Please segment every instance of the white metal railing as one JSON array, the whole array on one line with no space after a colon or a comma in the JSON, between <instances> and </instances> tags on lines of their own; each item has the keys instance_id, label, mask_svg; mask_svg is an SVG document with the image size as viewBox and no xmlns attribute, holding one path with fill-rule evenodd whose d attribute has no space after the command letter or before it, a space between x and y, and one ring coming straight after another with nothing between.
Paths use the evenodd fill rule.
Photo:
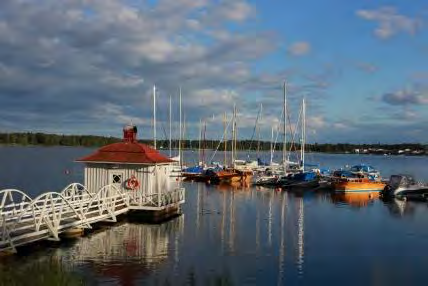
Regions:
<instances>
[{"instance_id":1,"label":"white metal railing","mask_svg":"<svg viewBox=\"0 0 428 286\"><path fill-rule=\"evenodd\" d=\"M98 221L102 219L105 220L116 221L116 215L123 213L128 211L129 203L129 197L119 188L116 185L112 184L103 187L91 198L86 209L84 213L87 222L91 222L94 220Z\"/></svg>"},{"instance_id":2,"label":"white metal railing","mask_svg":"<svg viewBox=\"0 0 428 286\"><path fill-rule=\"evenodd\" d=\"M20 190L12 189L7 189L0 191L0 215L6 217L5 219L7 220L7 217L11 217L15 216L19 214L32 202L31 198Z\"/></svg>"},{"instance_id":3,"label":"white metal railing","mask_svg":"<svg viewBox=\"0 0 428 286\"><path fill-rule=\"evenodd\" d=\"M131 208L161 209L171 205L183 203L185 199L185 188L178 188L162 194L145 195L141 192L128 192L112 184L103 187L95 193L90 193L82 184L74 183L69 185L60 192L47 192L32 199L22 191L10 189L0 191L0 251L9 249L15 251L15 247L43 239L51 239L58 240L61 232L74 227L90 228L93 223L100 221L116 221L117 215L125 213Z\"/></svg>"},{"instance_id":4,"label":"white metal railing","mask_svg":"<svg viewBox=\"0 0 428 286\"><path fill-rule=\"evenodd\" d=\"M144 206L163 208L173 204L184 203L185 199L185 188L177 188L171 191L159 194L158 193L152 194L148 194L146 195L138 192L130 193L129 196L130 201L129 202L130 207L146 207Z\"/></svg>"},{"instance_id":5,"label":"white metal railing","mask_svg":"<svg viewBox=\"0 0 428 286\"><path fill-rule=\"evenodd\" d=\"M51 238L58 240L60 232L73 227L86 227L90 228L90 224L99 221L105 220L116 221L117 215L128 211L128 206L129 198L114 185L109 185L102 188L95 194L90 194L85 187L79 184L71 184L60 193L52 192L44 193L33 200L24 193L18 190L5 190L0 192L0 251L10 249L15 250L15 246L17 246L42 239Z\"/></svg>"}]
</instances>

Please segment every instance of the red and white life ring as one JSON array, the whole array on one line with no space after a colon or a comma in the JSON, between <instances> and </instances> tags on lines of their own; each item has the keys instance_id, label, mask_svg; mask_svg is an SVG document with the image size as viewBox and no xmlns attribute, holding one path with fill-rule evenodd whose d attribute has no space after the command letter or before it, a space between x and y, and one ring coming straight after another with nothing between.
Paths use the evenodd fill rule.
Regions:
<instances>
[{"instance_id":1,"label":"red and white life ring","mask_svg":"<svg viewBox=\"0 0 428 286\"><path fill-rule=\"evenodd\" d=\"M126 183L126 188L132 190L134 190L138 188L139 186L139 181L135 178L137 177L133 176L127 180Z\"/></svg>"}]
</instances>

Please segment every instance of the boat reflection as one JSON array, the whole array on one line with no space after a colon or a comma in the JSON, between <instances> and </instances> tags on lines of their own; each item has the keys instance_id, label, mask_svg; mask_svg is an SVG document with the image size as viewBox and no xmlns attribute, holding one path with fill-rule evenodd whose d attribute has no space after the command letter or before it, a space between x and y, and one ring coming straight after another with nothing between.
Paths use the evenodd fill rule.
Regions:
<instances>
[{"instance_id":1,"label":"boat reflection","mask_svg":"<svg viewBox=\"0 0 428 286\"><path fill-rule=\"evenodd\" d=\"M351 193L340 193L334 192L336 193L331 193L331 199L334 204L344 204L349 205L353 207L364 207L372 203L377 199L379 198L379 193L377 192L373 192Z\"/></svg>"},{"instance_id":2,"label":"boat reflection","mask_svg":"<svg viewBox=\"0 0 428 286\"><path fill-rule=\"evenodd\" d=\"M384 203L390 213L393 217L401 218L407 216L413 216L415 212L415 206L419 204L421 205L425 205L425 204L417 202L410 202L403 200L402 200L394 198L387 200L383 200Z\"/></svg>"},{"instance_id":3,"label":"boat reflection","mask_svg":"<svg viewBox=\"0 0 428 286\"><path fill-rule=\"evenodd\" d=\"M221 252L225 255L241 255L250 251L245 247L250 247L261 262L272 255L277 256L277 280L280 285L284 283L288 270L303 275L304 269L305 245L305 236L304 209L305 199L300 192L290 192L260 187L250 188L245 185L239 184L232 185L228 184L220 184L199 189L198 197L202 196L206 199L205 204L219 212L211 212L220 216L206 216L202 218L211 222L205 222L211 229L219 229L213 239L221 242ZM247 215L249 210L242 205L250 205L254 210L254 221L249 223ZM217 190L220 194L220 198L208 194ZM200 227L197 236L201 236L206 229ZM254 234L251 240L251 233Z\"/></svg>"},{"instance_id":4,"label":"boat reflection","mask_svg":"<svg viewBox=\"0 0 428 286\"><path fill-rule=\"evenodd\" d=\"M96 284L109 283L113 283L119 285L137 285L138 280L148 275L162 263L171 257L175 262L178 253L170 253L170 249L174 248L172 244L183 234L184 217L183 215L166 223L159 225L155 225L139 224L126 222L107 229L103 229L98 232L82 238L77 239L75 244L69 249L63 252L63 249L58 249L57 255L68 264L86 269L90 269Z\"/></svg>"},{"instance_id":5,"label":"boat reflection","mask_svg":"<svg viewBox=\"0 0 428 286\"><path fill-rule=\"evenodd\" d=\"M245 191L249 191L250 189L250 183L245 181L241 181L243 182L228 182L220 183L216 185L214 185L216 189L220 190L221 191L231 191L231 190L235 191L240 190Z\"/></svg>"}]
</instances>

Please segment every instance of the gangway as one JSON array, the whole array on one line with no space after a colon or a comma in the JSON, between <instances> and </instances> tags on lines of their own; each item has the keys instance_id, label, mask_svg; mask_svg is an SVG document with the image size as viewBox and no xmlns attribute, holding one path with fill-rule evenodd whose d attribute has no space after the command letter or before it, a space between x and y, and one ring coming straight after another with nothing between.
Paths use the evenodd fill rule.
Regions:
<instances>
[{"instance_id":1,"label":"gangway","mask_svg":"<svg viewBox=\"0 0 428 286\"><path fill-rule=\"evenodd\" d=\"M7 189L0 191L0 252L5 251L16 252L16 247L42 240L59 240L59 234L75 228L91 228L92 224L103 221L116 222L119 215L126 213L130 210L142 210L155 211L177 206L184 202L185 189L180 188L155 196L135 198L135 194L128 192L114 184L104 186L96 192L89 192L86 187L78 183L72 183L60 192L46 192L33 199L22 191L14 189Z\"/></svg>"}]
</instances>

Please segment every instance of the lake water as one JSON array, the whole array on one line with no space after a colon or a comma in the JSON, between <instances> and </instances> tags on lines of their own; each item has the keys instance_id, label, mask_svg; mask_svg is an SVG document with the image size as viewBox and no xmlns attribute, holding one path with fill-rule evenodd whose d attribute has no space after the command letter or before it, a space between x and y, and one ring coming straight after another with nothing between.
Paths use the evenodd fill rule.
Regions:
<instances>
[{"instance_id":1,"label":"lake water","mask_svg":"<svg viewBox=\"0 0 428 286\"><path fill-rule=\"evenodd\" d=\"M58 261L62 266L59 271L72 272L87 284L126 285L154 284L159 285L285 285L426 285L426 268L428 257L425 251L428 247L428 203L422 202L384 201L365 195L339 195L332 193L307 191L303 193L287 192L248 186L211 185L190 183L182 183L186 189L186 201L181 216L163 224L153 225L124 221L75 240L32 249L0 261L3 265L24 271L31 265L46 261ZM33 196L49 190L60 190L70 182L83 182L83 166L72 161L95 150L86 148L0 147L0 189L13 187L24 191ZM307 161L319 164L324 167L336 168L359 163L368 163L379 169L384 177L397 173L409 173L421 180L428 181L428 157L407 157L356 155L308 154ZM189 162L196 161L198 154L188 151L184 156ZM212 159L221 161L223 154L219 153Z\"/></svg>"}]
</instances>

